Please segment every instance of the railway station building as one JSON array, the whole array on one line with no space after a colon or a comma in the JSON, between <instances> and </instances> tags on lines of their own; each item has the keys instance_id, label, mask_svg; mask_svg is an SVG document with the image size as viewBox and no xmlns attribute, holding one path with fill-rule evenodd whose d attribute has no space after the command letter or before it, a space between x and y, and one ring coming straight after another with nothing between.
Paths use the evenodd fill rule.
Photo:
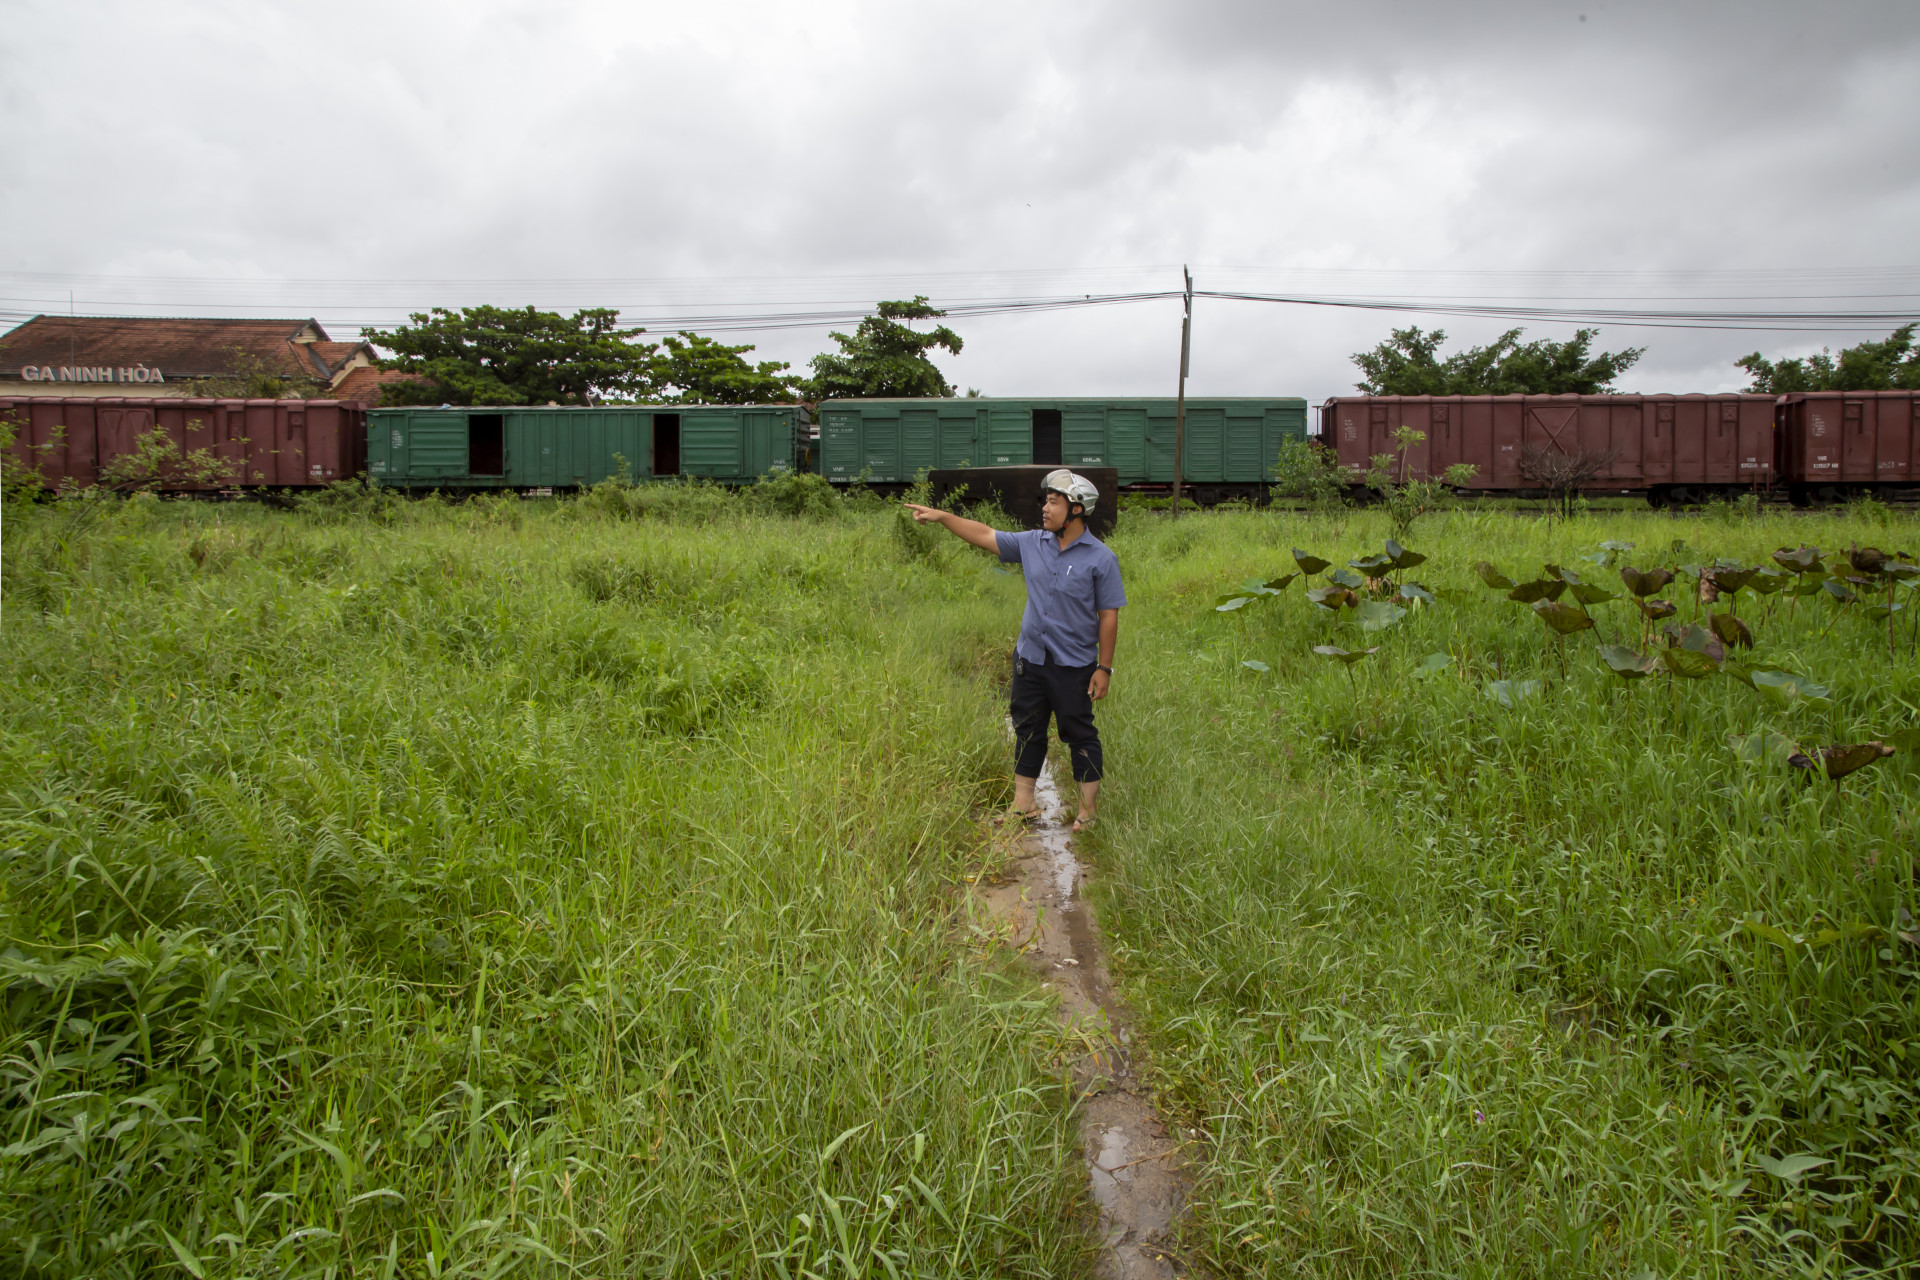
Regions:
<instances>
[{"instance_id":1,"label":"railway station building","mask_svg":"<svg viewBox=\"0 0 1920 1280\"><path fill-rule=\"evenodd\" d=\"M315 319L160 318L38 315L0 336L0 397L31 396L78 397L179 397L208 394L204 380L228 378L248 367L298 380L297 395L314 398L378 400L378 385L397 376L376 368L374 347L363 341L333 341Z\"/></svg>"}]
</instances>

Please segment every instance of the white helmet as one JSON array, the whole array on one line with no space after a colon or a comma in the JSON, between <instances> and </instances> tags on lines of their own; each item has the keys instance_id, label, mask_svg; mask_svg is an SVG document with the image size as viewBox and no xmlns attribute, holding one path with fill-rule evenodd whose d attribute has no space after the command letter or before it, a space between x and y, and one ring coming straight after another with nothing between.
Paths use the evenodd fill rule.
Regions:
<instances>
[{"instance_id":1,"label":"white helmet","mask_svg":"<svg viewBox=\"0 0 1920 1280\"><path fill-rule=\"evenodd\" d=\"M1049 472L1042 481L1042 492L1059 492L1071 504L1080 504L1085 512L1091 512L1098 502L1099 491L1089 480L1063 467Z\"/></svg>"}]
</instances>

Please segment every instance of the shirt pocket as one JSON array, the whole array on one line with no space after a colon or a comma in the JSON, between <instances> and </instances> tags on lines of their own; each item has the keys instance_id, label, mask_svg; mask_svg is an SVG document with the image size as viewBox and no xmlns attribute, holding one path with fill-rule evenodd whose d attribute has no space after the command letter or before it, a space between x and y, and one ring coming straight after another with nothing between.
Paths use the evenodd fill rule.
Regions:
<instances>
[{"instance_id":1,"label":"shirt pocket","mask_svg":"<svg viewBox=\"0 0 1920 1280\"><path fill-rule=\"evenodd\" d=\"M1066 603L1077 610L1081 609L1092 610L1095 593L1095 585L1092 574L1081 570L1076 566L1075 571L1062 575L1057 591Z\"/></svg>"}]
</instances>

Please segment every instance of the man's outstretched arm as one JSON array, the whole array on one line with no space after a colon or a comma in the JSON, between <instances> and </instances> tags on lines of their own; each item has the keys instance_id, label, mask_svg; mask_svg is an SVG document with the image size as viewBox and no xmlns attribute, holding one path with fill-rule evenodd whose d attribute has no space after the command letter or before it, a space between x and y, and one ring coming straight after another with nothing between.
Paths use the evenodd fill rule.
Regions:
<instances>
[{"instance_id":1,"label":"man's outstretched arm","mask_svg":"<svg viewBox=\"0 0 1920 1280\"><path fill-rule=\"evenodd\" d=\"M933 508L909 503L905 504L919 523L939 523L956 536L973 545L987 551L998 552L996 532L992 527L983 523Z\"/></svg>"}]
</instances>

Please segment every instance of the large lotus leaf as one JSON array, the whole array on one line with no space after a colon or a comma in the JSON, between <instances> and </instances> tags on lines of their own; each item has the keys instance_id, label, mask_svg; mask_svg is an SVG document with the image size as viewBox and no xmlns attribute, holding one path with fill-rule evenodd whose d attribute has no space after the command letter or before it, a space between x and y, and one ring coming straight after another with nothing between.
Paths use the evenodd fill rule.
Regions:
<instances>
[{"instance_id":1,"label":"large lotus leaf","mask_svg":"<svg viewBox=\"0 0 1920 1280\"><path fill-rule=\"evenodd\" d=\"M1329 577L1329 582L1352 589L1359 589L1365 586L1365 578L1349 569L1344 568L1334 571Z\"/></svg>"},{"instance_id":2,"label":"large lotus leaf","mask_svg":"<svg viewBox=\"0 0 1920 1280\"><path fill-rule=\"evenodd\" d=\"M1643 598L1656 594L1672 582L1674 577L1673 570L1658 568L1644 572L1628 565L1622 565L1619 571L1623 583L1634 596Z\"/></svg>"},{"instance_id":3,"label":"large lotus leaf","mask_svg":"<svg viewBox=\"0 0 1920 1280\"><path fill-rule=\"evenodd\" d=\"M1264 580L1257 577L1253 577L1242 581L1239 585L1239 590L1248 594L1255 595L1278 594L1269 588Z\"/></svg>"},{"instance_id":4,"label":"large lotus leaf","mask_svg":"<svg viewBox=\"0 0 1920 1280\"><path fill-rule=\"evenodd\" d=\"M1677 562L1689 562L1704 560L1703 554L1694 548L1682 537L1671 541L1669 546L1667 558Z\"/></svg>"},{"instance_id":5,"label":"large lotus leaf","mask_svg":"<svg viewBox=\"0 0 1920 1280\"><path fill-rule=\"evenodd\" d=\"M1902 582L1911 582L1920 578L1920 566L1903 561L1889 561L1882 566L1881 571L1883 575L1891 577Z\"/></svg>"},{"instance_id":6,"label":"large lotus leaf","mask_svg":"<svg viewBox=\"0 0 1920 1280\"><path fill-rule=\"evenodd\" d=\"M1587 607L1612 601L1620 597L1594 584L1575 583L1570 585L1571 593L1580 604Z\"/></svg>"},{"instance_id":7,"label":"large lotus leaf","mask_svg":"<svg viewBox=\"0 0 1920 1280\"><path fill-rule=\"evenodd\" d=\"M1828 705L1830 690L1804 677L1781 671L1753 671L1752 684L1757 691L1770 700L1784 706L1803 704L1813 706Z\"/></svg>"},{"instance_id":8,"label":"large lotus leaf","mask_svg":"<svg viewBox=\"0 0 1920 1280\"><path fill-rule=\"evenodd\" d=\"M1741 619L1731 613L1711 614L1709 625L1714 635L1727 645L1753 648L1753 640L1750 630Z\"/></svg>"},{"instance_id":9,"label":"large lotus leaf","mask_svg":"<svg viewBox=\"0 0 1920 1280\"><path fill-rule=\"evenodd\" d=\"M1753 577L1747 585L1750 590L1762 595L1770 595L1787 586L1790 580L1790 575L1776 568L1763 566L1756 571Z\"/></svg>"},{"instance_id":10,"label":"large lotus leaf","mask_svg":"<svg viewBox=\"0 0 1920 1280\"><path fill-rule=\"evenodd\" d=\"M1400 584L1393 598L1397 601L1409 602L1418 601L1431 605L1437 603L1435 595L1421 584L1416 582L1409 582Z\"/></svg>"},{"instance_id":11,"label":"large lotus leaf","mask_svg":"<svg viewBox=\"0 0 1920 1280\"><path fill-rule=\"evenodd\" d=\"M1266 581L1263 586L1269 591L1277 593L1282 591L1294 580L1300 576L1298 572L1286 574Z\"/></svg>"},{"instance_id":12,"label":"large lotus leaf","mask_svg":"<svg viewBox=\"0 0 1920 1280\"><path fill-rule=\"evenodd\" d=\"M1571 584L1579 583L1581 579L1577 572L1565 568L1555 563L1543 563L1543 572L1547 578Z\"/></svg>"},{"instance_id":13,"label":"large lotus leaf","mask_svg":"<svg viewBox=\"0 0 1920 1280\"><path fill-rule=\"evenodd\" d=\"M1706 654L1717 664L1725 660L1725 650L1723 642L1707 628L1692 624L1682 627L1677 624L1670 624L1665 630L1673 647Z\"/></svg>"},{"instance_id":14,"label":"large lotus leaf","mask_svg":"<svg viewBox=\"0 0 1920 1280\"><path fill-rule=\"evenodd\" d=\"M1671 601L1656 599L1635 602L1645 617L1653 621L1657 621L1674 616L1678 607Z\"/></svg>"},{"instance_id":15,"label":"large lotus leaf","mask_svg":"<svg viewBox=\"0 0 1920 1280\"><path fill-rule=\"evenodd\" d=\"M1513 709L1521 702L1538 695L1541 688L1540 681L1507 679L1490 682L1485 686L1484 696L1508 709Z\"/></svg>"},{"instance_id":16,"label":"large lotus leaf","mask_svg":"<svg viewBox=\"0 0 1920 1280\"><path fill-rule=\"evenodd\" d=\"M1723 592L1732 594L1746 588L1752 580L1757 570L1749 567L1717 568L1713 570L1713 582Z\"/></svg>"},{"instance_id":17,"label":"large lotus leaf","mask_svg":"<svg viewBox=\"0 0 1920 1280\"><path fill-rule=\"evenodd\" d=\"M1257 672L1264 673L1270 672L1270 666L1264 662L1257 660L1244 660L1241 665L1244 667Z\"/></svg>"},{"instance_id":18,"label":"large lotus leaf","mask_svg":"<svg viewBox=\"0 0 1920 1280\"><path fill-rule=\"evenodd\" d=\"M1756 764L1767 762L1784 763L1787 757L1799 751L1798 746L1790 739L1772 730L1764 730L1751 734L1727 734L1727 740L1734 753L1743 761Z\"/></svg>"},{"instance_id":19,"label":"large lotus leaf","mask_svg":"<svg viewBox=\"0 0 1920 1280\"><path fill-rule=\"evenodd\" d=\"M1820 753L1828 777L1835 781L1867 765L1894 754L1894 749L1879 741L1873 741L1862 744L1840 745L1823 748Z\"/></svg>"},{"instance_id":20,"label":"large lotus leaf","mask_svg":"<svg viewBox=\"0 0 1920 1280\"><path fill-rule=\"evenodd\" d=\"M1309 601L1326 608L1336 610L1342 607L1352 607L1359 602L1353 590L1340 586L1326 586L1307 590L1306 595Z\"/></svg>"},{"instance_id":21,"label":"large lotus leaf","mask_svg":"<svg viewBox=\"0 0 1920 1280\"><path fill-rule=\"evenodd\" d=\"M1220 612L1234 611L1243 608L1259 597L1239 593L1235 593L1219 597L1215 609Z\"/></svg>"},{"instance_id":22,"label":"large lotus leaf","mask_svg":"<svg viewBox=\"0 0 1920 1280\"><path fill-rule=\"evenodd\" d=\"M1849 548L1846 557L1854 569L1861 574L1878 575L1889 558L1885 552L1873 547L1856 547Z\"/></svg>"},{"instance_id":23,"label":"large lotus leaf","mask_svg":"<svg viewBox=\"0 0 1920 1280\"><path fill-rule=\"evenodd\" d=\"M1796 574L1804 574L1822 570L1821 553L1815 548L1806 546L1795 549L1782 548L1772 553L1772 560L1783 569Z\"/></svg>"},{"instance_id":24,"label":"large lotus leaf","mask_svg":"<svg viewBox=\"0 0 1920 1280\"><path fill-rule=\"evenodd\" d=\"M1910 752L1920 751L1920 725L1916 725L1888 734L1881 740L1898 752Z\"/></svg>"},{"instance_id":25,"label":"large lotus leaf","mask_svg":"<svg viewBox=\"0 0 1920 1280\"><path fill-rule=\"evenodd\" d=\"M1809 574L1801 579L1797 584L1790 589L1790 594L1804 598L1820 594L1826 587L1827 579Z\"/></svg>"},{"instance_id":26,"label":"large lotus leaf","mask_svg":"<svg viewBox=\"0 0 1920 1280\"><path fill-rule=\"evenodd\" d=\"M1820 585L1837 604L1846 604L1854 601L1859 597L1846 583L1830 578L1821 580Z\"/></svg>"},{"instance_id":27,"label":"large lotus leaf","mask_svg":"<svg viewBox=\"0 0 1920 1280\"><path fill-rule=\"evenodd\" d=\"M1659 652L1660 661L1674 674L1689 679L1698 679L1713 675L1719 668L1720 664L1707 654L1699 651L1676 648L1670 648Z\"/></svg>"},{"instance_id":28,"label":"large lotus leaf","mask_svg":"<svg viewBox=\"0 0 1920 1280\"><path fill-rule=\"evenodd\" d=\"M1394 567L1392 559L1384 554L1377 553L1353 559L1348 562L1348 566L1370 576L1379 576L1383 571Z\"/></svg>"},{"instance_id":29,"label":"large lotus leaf","mask_svg":"<svg viewBox=\"0 0 1920 1280\"><path fill-rule=\"evenodd\" d=\"M1334 645L1319 645L1312 648L1313 653L1334 659L1349 666L1379 651L1379 645L1364 650L1352 651Z\"/></svg>"},{"instance_id":30,"label":"large lotus leaf","mask_svg":"<svg viewBox=\"0 0 1920 1280\"><path fill-rule=\"evenodd\" d=\"M1536 614L1549 628L1562 635L1571 634L1594 626L1594 620L1580 609L1551 600L1544 600L1533 603L1532 607Z\"/></svg>"},{"instance_id":31,"label":"large lotus leaf","mask_svg":"<svg viewBox=\"0 0 1920 1280\"><path fill-rule=\"evenodd\" d=\"M1488 588L1496 590L1511 590L1516 585L1513 581L1501 573L1489 562L1482 560L1473 566L1475 572Z\"/></svg>"},{"instance_id":32,"label":"large lotus leaf","mask_svg":"<svg viewBox=\"0 0 1920 1280\"><path fill-rule=\"evenodd\" d=\"M1426 562L1427 556L1407 549L1391 539L1385 541L1385 551L1395 569L1402 570L1413 567Z\"/></svg>"},{"instance_id":33,"label":"large lotus leaf","mask_svg":"<svg viewBox=\"0 0 1920 1280\"><path fill-rule=\"evenodd\" d=\"M1518 585L1509 593L1508 599L1519 603L1530 604L1546 599L1556 600L1566 590L1566 584L1562 581L1554 579L1536 579Z\"/></svg>"},{"instance_id":34,"label":"large lotus leaf","mask_svg":"<svg viewBox=\"0 0 1920 1280\"><path fill-rule=\"evenodd\" d=\"M1452 661L1451 655L1444 653L1433 653L1428 655L1412 668L1412 674L1417 678L1424 680L1450 668Z\"/></svg>"},{"instance_id":35,"label":"large lotus leaf","mask_svg":"<svg viewBox=\"0 0 1920 1280\"><path fill-rule=\"evenodd\" d=\"M1310 577L1320 573L1330 566L1329 561L1294 548L1291 553L1302 573Z\"/></svg>"},{"instance_id":36,"label":"large lotus leaf","mask_svg":"<svg viewBox=\"0 0 1920 1280\"><path fill-rule=\"evenodd\" d=\"M1603 550L1611 552L1624 552L1634 550L1636 543L1629 541L1606 540L1598 544Z\"/></svg>"},{"instance_id":37,"label":"large lotus leaf","mask_svg":"<svg viewBox=\"0 0 1920 1280\"><path fill-rule=\"evenodd\" d=\"M1722 672L1751 688L1755 688L1752 669L1742 662L1729 658L1722 666Z\"/></svg>"},{"instance_id":38,"label":"large lotus leaf","mask_svg":"<svg viewBox=\"0 0 1920 1280\"><path fill-rule=\"evenodd\" d=\"M1599 654L1614 673L1629 681L1640 679L1658 670L1660 665L1656 658L1639 654L1629 647L1615 644L1600 645Z\"/></svg>"},{"instance_id":39,"label":"large lotus leaf","mask_svg":"<svg viewBox=\"0 0 1920 1280\"><path fill-rule=\"evenodd\" d=\"M1905 606L1900 602L1890 604L1876 604L1866 607L1863 612L1865 617L1871 621L1884 621L1893 614L1902 610Z\"/></svg>"},{"instance_id":40,"label":"large lotus leaf","mask_svg":"<svg viewBox=\"0 0 1920 1280\"><path fill-rule=\"evenodd\" d=\"M1409 612L1405 607L1382 601L1369 601L1358 606L1354 615L1364 631L1371 632L1384 630L1397 624Z\"/></svg>"}]
</instances>

